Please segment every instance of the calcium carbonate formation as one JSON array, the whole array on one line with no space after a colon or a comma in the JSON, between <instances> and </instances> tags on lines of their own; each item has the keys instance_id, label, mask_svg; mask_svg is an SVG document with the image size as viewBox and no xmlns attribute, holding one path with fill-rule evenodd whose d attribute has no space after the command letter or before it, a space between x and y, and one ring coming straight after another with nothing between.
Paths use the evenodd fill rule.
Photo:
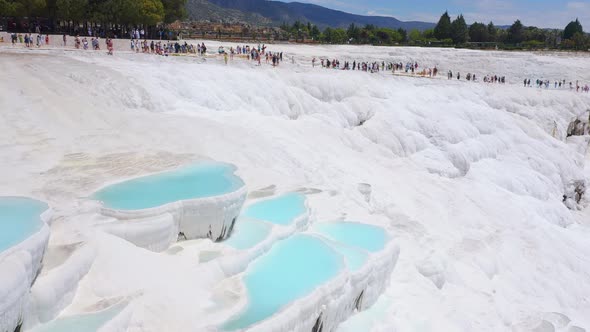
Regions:
<instances>
[{"instance_id":1,"label":"calcium carbonate formation","mask_svg":"<svg viewBox=\"0 0 590 332\"><path fill-rule=\"evenodd\" d=\"M127 240L139 246L155 251L166 250L178 237L185 239L208 238L215 241L220 241L229 237L235 225L236 219L246 197L246 188L241 179L234 175L234 167L226 164L210 163L202 163L197 165L130 180L105 187L92 196L104 203L101 212L104 216L112 217L117 220L99 226L104 230Z\"/></svg>"},{"instance_id":2,"label":"calcium carbonate formation","mask_svg":"<svg viewBox=\"0 0 590 332\"><path fill-rule=\"evenodd\" d=\"M388 278L396 263L399 252L399 247L385 230L379 227L359 223L345 222L316 223L309 231L308 231L277 242L267 253L254 261L242 275L247 300L245 306L220 329L228 331L247 329L254 331L331 331L350 316L372 305L388 284Z\"/></svg>"},{"instance_id":3,"label":"calcium carbonate formation","mask_svg":"<svg viewBox=\"0 0 590 332\"><path fill-rule=\"evenodd\" d=\"M103 200L102 214L117 217L118 221L100 225L100 229L145 248L157 251L166 250L179 232L189 234L188 238L203 237L215 240L229 239L220 244L217 254L202 252L201 264L217 264L230 279L237 275L242 288L240 306L218 328L222 330L250 329L256 331L310 331L331 330L351 315L373 304L386 286L400 250L385 230L375 226L346 222L319 223L310 229L310 211L304 194L289 193L256 201L246 207L238 219L237 214L245 197L243 182L233 175L234 169L223 164L205 164L136 179L107 187L93 196ZM22 198L4 198L0 204L3 219L14 222L2 223L6 229L2 238L0 265L10 274L4 274L0 289L2 293L1 331L12 331L23 325L36 331L71 331L81 326L99 328L115 318L125 306L119 303L104 310L68 317L54 319L73 302L79 283L91 267L96 254L92 244L86 244L76 249L66 261L49 271L33 286L33 282L41 267L42 257L48 242L47 214L42 211L48 207L41 202ZM201 224L216 225L215 232L205 232ZM219 171L226 179L203 178ZM197 197L220 192L231 191L214 197ZM185 187L210 185L206 190ZM289 284L291 291L285 293L284 284ZM236 232L231 236L237 217ZM200 181L190 182L196 176Z\"/></svg>"},{"instance_id":4,"label":"calcium carbonate formation","mask_svg":"<svg viewBox=\"0 0 590 332\"><path fill-rule=\"evenodd\" d=\"M40 197L54 209L48 246L49 227L25 231L0 248L0 332L12 332L22 323L22 331L80 331L82 326L105 331L201 331L214 330L339 331L579 331L590 326L588 240L590 160L588 126L589 95L570 88L532 87L522 81L529 78L590 81L590 60L582 53L472 51L458 49L284 44L279 47L296 60L276 67L233 59L225 66L223 58L160 57L121 51L115 39L116 54L54 48L25 49L0 46L0 117L2 182L2 192ZM313 67L313 58L368 62L418 63L420 67L463 73L460 80L418 75ZM244 182L256 189L247 196L245 184L234 175L235 169L214 163L185 166L204 157L235 163ZM494 74L506 75L506 85L481 81ZM368 244L348 234L367 234ZM477 73L477 80L464 80L466 73Z\"/></svg>"},{"instance_id":5,"label":"calcium carbonate formation","mask_svg":"<svg viewBox=\"0 0 590 332\"><path fill-rule=\"evenodd\" d=\"M47 247L49 236L49 228L47 224L51 217L51 212L45 203L32 199L20 197L0 197L0 331L13 331L22 325L25 315L31 287L34 283L42 266L43 256Z\"/></svg>"}]
</instances>

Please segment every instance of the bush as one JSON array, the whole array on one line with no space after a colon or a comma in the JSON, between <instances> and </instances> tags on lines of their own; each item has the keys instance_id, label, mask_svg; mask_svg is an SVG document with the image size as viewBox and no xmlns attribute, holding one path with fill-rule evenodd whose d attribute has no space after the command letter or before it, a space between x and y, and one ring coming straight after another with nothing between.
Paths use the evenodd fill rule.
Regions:
<instances>
[{"instance_id":1,"label":"bush","mask_svg":"<svg viewBox=\"0 0 590 332\"><path fill-rule=\"evenodd\" d=\"M544 42L542 42L535 40L530 40L532 41L527 41L522 43L522 46L525 48L534 49L543 48L546 46Z\"/></svg>"}]
</instances>

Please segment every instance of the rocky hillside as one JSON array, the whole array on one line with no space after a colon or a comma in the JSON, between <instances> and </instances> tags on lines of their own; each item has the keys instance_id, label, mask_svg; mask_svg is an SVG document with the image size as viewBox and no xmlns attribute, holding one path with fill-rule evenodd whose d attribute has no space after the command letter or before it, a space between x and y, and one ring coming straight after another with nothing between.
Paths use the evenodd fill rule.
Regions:
<instances>
[{"instance_id":1,"label":"rocky hillside","mask_svg":"<svg viewBox=\"0 0 590 332\"><path fill-rule=\"evenodd\" d=\"M259 25L279 25L285 22L292 23L296 21L311 22L321 28L330 27L346 28L352 23L362 26L367 24L371 24L379 27L398 28L423 30L434 27L434 23L420 22L404 22L392 17L356 15L315 5L295 2L287 3L277 1L257 0L189 0L187 7L190 18L194 20L206 20L214 22L220 21L233 23L241 22Z\"/></svg>"},{"instance_id":2,"label":"rocky hillside","mask_svg":"<svg viewBox=\"0 0 590 332\"><path fill-rule=\"evenodd\" d=\"M223 22L226 23L246 23L259 26L262 25L271 25L272 21L270 19L266 18L259 14L246 12L240 10L228 8L224 8L214 4L206 0L187 0L187 6L188 18L193 21Z\"/></svg>"}]
</instances>

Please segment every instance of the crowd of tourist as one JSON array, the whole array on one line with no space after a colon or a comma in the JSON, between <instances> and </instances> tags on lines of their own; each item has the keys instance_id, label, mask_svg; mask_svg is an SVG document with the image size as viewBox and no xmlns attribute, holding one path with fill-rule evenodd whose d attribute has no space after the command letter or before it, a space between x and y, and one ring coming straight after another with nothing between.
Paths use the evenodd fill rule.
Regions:
<instances>
[{"instance_id":1,"label":"crowd of tourist","mask_svg":"<svg viewBox=\"0 0 590 332\"><path fill-rule=\"evenodd\" d=\"M417 62L389 62L382 61L362 62L353 61L352 64L348 61L344 61L341 66L339 59L321 59L320 62L322 68L332 69L353 70L374 73L388 71L394 74L401 74L432 78L437 77L439 71L438 66L421 68ZM506 79L505 76L492 75L486 75L483 80L486 83L506 83ZM447 73L447 79L454 79L461 80L462 76L460 72L456 72L456 76L450 69ZM468 81L478 81L476 74L469 73L463 78ZM317 60L314 56L312 59L312 67L316 67Z\"/></svg>"},{"instance_id":2,"label":"crowd of tourist","mask_svg":"<svg viewBox=\"0 0 590 332\"><path fill-rule=\"evenodd\" d=\"M323 68L328 69L349 70L373 73L388 71L394 74L403 74L413 76L433 78L438 76L439 71L438 66L421 68L417 62L401 62L369 61L368 62L346 61L341 62L337 59L318 59L314 56L310 62L314 68L319 64ZM566 84L566 80L554 81L537 79L533 84L538 88L550 88L552 84L555 89L562 88L567 88L569 84L569 89L578 92L590 92L590 86L586 85L581 85L578 81ZM463 77L460 72L453 73L450 69L447 73L447 80L464 80L474 82L479 82L478 76L474 73L468 73ZM506 77L495 74L488 74L482 78L483 83L494 84L492 83L503 84L507 83ZM524 79L524 87L533 87L532 83L530 79Z\"/></svg>"},{"instance_id":3,"label":"crowd of tourist","mask_svg":"<svg viewBox=\"0 0 590 332\"><path fill-rule=\"evenodd\" d=\"M320 62L322 68L332 69L353 70L374 73L382 71L402 72L416 74L422 76L427 76L432 77L437 75L438 71L437 67L431 68L425 68L421 71L418 71L418 63L406 63L405 65L401 62L397 63L381 61L358 62L355 60L351 63L350 61L346 61L341 64L338 59L321 59ZM312 60L312 67L316 67L317 60L314 56Z\"/></svg>"},{"instance_id":4,"label":"crowd of tourist","mask_svg":"<svg viewBox=\"0 0 590 332\"><path fill-rule=\"evenodd\" d=\"M590 86L587 84L582 85L578 80L574 83L570 81L569 84L565 79L552 81L544 79L536 79L533 83L529 77L529 79L524 79L523 83L525 87L533 87L533 84L537 88L541 88L548 89L552 87L555 89L567 89L578 92L586 92L586 93L590 92Z\"/></svg>"},{"instance_id":5,"label":"crowd of tourist","mask_svg":"<svg viewBox=\"0 0 590 332\"><path fill-rule=\"evenodd\" d=\"M283 52L272 52L267 50L267 46L264 44L258 44L258 47L247 45L238 45L234 48L233 46L229 48L229 51L226 51L224 47L220 47L217 52L224 55L225 60L226 64L228 56L233 59L235 55L241 56L245 56L248 60L256 62L259 66L261 64L263 56L266 64L272 63L272 66L278 66L283 60Z\"/></svg>"},{"instance_id":6,"label":"crowd of tourist","mask_svg":"<svg viewBox=\"0 0 590 332\"><path fill-rule=\"evenodd\" d=\"M421 68L417 62L389 62L382 61L362 62L353 61L351 65L350 61L346 61L341 65L339 60L335 59L321 59L320 62L322 68L332 69L355 70L366 72L375 73L382 71L388 71L394 74L402 74L415 76L432 78L437 77L439 71L438 66ZM476 74L468 73L464 77L459 71L455 75L451 69L447 73L447 79L454 79L461 80L462 76L465 80L474 82L478 81ZM491 75L486 75L483 79L484 83L498 83L505 84L506 80L505 76ZM312 67L316 67L317 60L314 56L312 60Z\"/></svg>"},{"instance_id":7,"label":"crowd of tourist","mask_svg":"<svg viewBox=\"0 0 590 332\"><path fill-rule=\"evenodd\" d=\"M204 43L195 45L193 44L174 42L170 42L166 43L161 41L152 41L136 39L132 39L130 42L130 50L137 53L144 53L161 55L166 56L172 54L198 54L200 55L205 54L207 49Z\"/></svg>"},{"instance_id":8,"label":"crowd of tourist","mask_svg":"<svg viewBox=\"0 0 590 332\"><path fill-rule=\"evenodd\" d=\"M33 34L29 33L21 34L11 33L11 43L14 45L18 43L24 43L27 48L34 47L34 46L39 47L49 44L49 35L47 34L44 35L40 33L34 37Z\"/></svg>"},{"instance_id":9,"label":"crowd of tourist","mask_svg":"<svg viewBox=\"0 0 590 332\"><path fill-rule=\"evenodd\" d=\"M433 78L437 77L439 70L437 66L421 68L417 62L356 61L341 61L337 59L321 58L318 62L317 57L312 57L312 67L316 67L319 62L322 68L331 69L359 71L371 73L390 72L394 74ZM130 31L130 50L133 52L160 55L164 56L185 54L208 55L205 43L190 44L186 42L172 41L166 42L143 39L145 33L138 29ZM267 50L267 46L262 43L256 46L244 45L231 46L228 50L222 46L218 48L217 54L222 55L226 64L237 55L261 65L263 58L266 64L277 66L283 61L283 52L272 52ZM588 84L583 85L578 82L568 82L564 79L554 81L543 79L524 79L523 83L524 87L533 87L548 89L552 87L556 89L567 89L578 92L590 92ZM12 33L10 37L12 45L21 44L28 48L39 47L50 44L50 35L38 33L34 35L30 33L20 34ZM90 41L85 37L75 36L74 41L74 48L88 50L90 46L94 50L100 50L101 41L99 37L91 37ZM447 74L448 81L453 79L479 82L476 74L472 73L462 76L460 72L449 70ZM506 84L506 77L497 75L487 75L483 77L483 83L493 83ZM105 38L104 42L109 55L114 53L113 39ZM63 47L67 47L67 37L64 33L63 38Z\"/></svg>"}]
</instances>

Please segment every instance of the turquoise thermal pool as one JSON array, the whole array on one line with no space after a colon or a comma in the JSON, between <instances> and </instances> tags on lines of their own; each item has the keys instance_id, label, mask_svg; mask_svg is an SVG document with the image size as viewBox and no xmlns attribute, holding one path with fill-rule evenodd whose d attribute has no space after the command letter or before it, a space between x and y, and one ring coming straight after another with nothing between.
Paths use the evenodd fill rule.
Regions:
<instances>
[{"instance_id":1,"label":"turquoise thermal pool","mask_svg":"<svg viewBox=\"0 0 590 332\"><path fill-rule=\"evenodd\" d=\"M236 223L231 236L228 240L224 241L224 243L236 249L241 250L248 249L253 247L268 237L272 229L272 225L266 222L248 218L239 218Z\"/></svg>"},{"instance_id":2,"label":"turquoise thermal pool","mask_svg":"<svg viewBox=\"0 0 590 332\"><path fill-rule=\"evenodd\" d=\"M96 192L92 198L103 202L106 207L119 210L138 210L152 208L178 201L216 196L233 192L244 186L244 182L234 174L235 167L228 164L210 162L188 166L174 170L137 178L108 186Z\"/></svg>"},{"instance_id":3,"label":"turquoise thermal pool","mask_svg":"<svg viewBox=\"0 0 590 332\"><path fill-rule=\"evenodd\" d=\"M303 194L295 193L288 193L275 198L263 200L249 206L243 211L243 216L250 218L262 220L281 225L288 225L297 217L305 213L306 209L305 201L305 197Z\"/></svg>"},{"instance_id":4,"label":"turquoise thermal pool","mask_svg":"<svg viewBox=\"0 0 590 332\"><path fill-rule=\"evenodd\" d=\"M294 235L288 239L279 242L267 253L254 262L245 273L244 279L249 301L245 310L223 326L224 330L233 330L246 328L271 316L290 303L309 294L317 287L325 283L336 276L344 267L342 257L321 239L317 237L306 235Z\"/></svg>"},{"instance_id":5,"label":"turquoise thermal pool","mask_svg":"<svg viewBox=\"0 0 590 332\"><path fill-rule=\"evenodd\" d=\"M385 230L377 226L353 222L343 221L345 222L332 222L318 223L314 224L312 230L317 233L322 235L334 241L342 243L347 245L361 248L371 252L376 252L384 249L385 245L388 240L388 236Z\"/></svg>"},{"instance_id":6,"label":"turquoise thermal pool","mask_svg":"<svg viewBox=\"0 0 590 332\"><path fill-rule=\"evenodd\" d=\"M46 203L32 199L23 197L0 197L0 252L5 250L23 241L36 232L40 230L44 223L41 218L41 214L50 208Z\"/></svg>"},{"instance_id":7,"label":"turquoise thermal pool","mask_svg":"<svg viewBox=\"0 0 590 332\"><path fill-rule=\"evenodd\" d=\"M367 251L360 249L356 247L353 247L336 242L330 241L332 242L328 242L335 250L345 258L347 266L351 271L356 271L360 269L367 262L369 255Z\"/></svg>"}]
</instances>

